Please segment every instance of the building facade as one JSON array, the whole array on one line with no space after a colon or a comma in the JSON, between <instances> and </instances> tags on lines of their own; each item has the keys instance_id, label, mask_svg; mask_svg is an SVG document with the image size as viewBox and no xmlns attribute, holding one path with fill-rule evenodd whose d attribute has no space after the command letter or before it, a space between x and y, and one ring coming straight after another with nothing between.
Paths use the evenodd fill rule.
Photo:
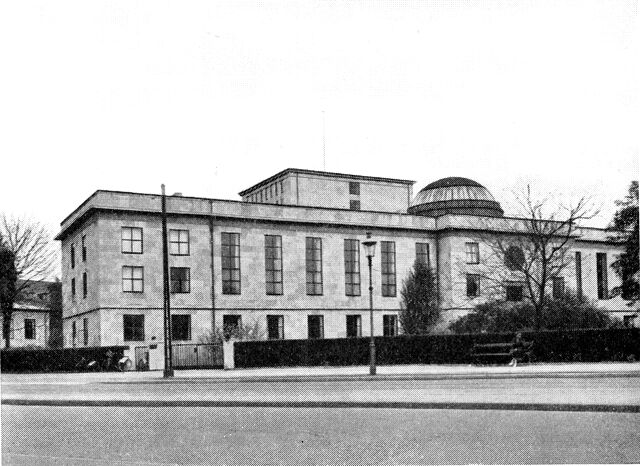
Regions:
<instances>
[{"instance_id":1,"label":"building facade","mask_svg":"<svg viewBox=\"0 0 640 466\"><path fill-rule=\"evenodd\" d=\"M287 169L240 193L241 201L196 198L179 195L167 196L171 301L174 342L197 342L218 327L257 324L268 338L337 338L369 335L368 268L362 245L368 231L377 242L373 266L374 335L397 335L401 287L416 259L426 261L436 273L444 325L494 295L476 276L492 261L483 240L487 234L519 236L523 232L524 220L505 217L500 205L482 185L464 178L447 178L428 185L413 198L411 181L301 170ZM104 191L97 191L62 222L61 233L64 316L64 346L145 345L163 344L163 297L161 199L160 195ZM610 265L622 249L608 240L605 230L582 227L570 242L575 264L568 268L562 284L598 301L601 307L622 318L633 314L620 297L610 298L608 291L619 282ZM518 281L501 290L518 298Z\"/></svg>"}]
</instances>

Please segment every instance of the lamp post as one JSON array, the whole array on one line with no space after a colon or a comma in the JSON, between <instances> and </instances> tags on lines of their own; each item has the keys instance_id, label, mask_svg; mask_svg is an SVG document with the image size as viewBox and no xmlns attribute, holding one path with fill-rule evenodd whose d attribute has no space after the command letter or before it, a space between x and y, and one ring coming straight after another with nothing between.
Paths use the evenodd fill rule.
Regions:
<instances>
[{"instance_id":1,"label":"lamp post","mask_svg":"<svg viewBox=\"0 0 640 466\"><path fill-rule=\"evenodd\" d=\"M370 375L376 375L376 358L375 349L374 330L373 307L373 296L372 273L372 259L375 255L376 240L371 240L371 233L367 232L367 240L362 243L365 249L365 254L368 258L369 276L369 289L370 311Z\"/></svg>"},{"instance_id":2,"label":"lamp post","mask_svg":"<svg viewBox=\"0 0 640 466\"><path fill-rule=\"evenodd\" d=\"M161 198L162 220L162 233L163 255L163 292L164 304L163 308L164 312L163 320L164 324L164 351L165 361L163 375L164 378L174 377L174 373L172 365L171 317L170 302L169 269L168 258L167 235L167 225L166 204L165 185L162 183L161 188L162 194Z\"/></svg>"}]
</instances>

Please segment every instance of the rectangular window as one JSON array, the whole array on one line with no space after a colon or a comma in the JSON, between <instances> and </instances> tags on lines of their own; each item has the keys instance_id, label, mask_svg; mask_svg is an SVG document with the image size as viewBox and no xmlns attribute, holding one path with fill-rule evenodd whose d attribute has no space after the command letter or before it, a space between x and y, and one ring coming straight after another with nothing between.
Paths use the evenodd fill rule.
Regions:
<instances>
[{"instance_id":1,"label":"rectangular window","mask_svg":"<svg viewBox=\"0 0 640 466\"><path fill-rule=\"evenodd\" d=\"M122 253L133 254L142 254L143 250L143 229L136 227L122 227L121 236L121 245Z\"/></svg>"},{"instance_id":2,"label":"rectangular window","mask_svg":"<svg viewBox=\"0 0 640 466\"><path fill-rule=\"evenodd\" d=\"M395 246L395 242L391 241L381 241L381 261L382 283L382 296L387 297L396 297L396 267Z\"/></svg>"},{"instance_id":3,"label":"rectangular window","mask_svg":"<svg viewBox=\"0 0 640 466\"><path fill-rule=\"evenodd\" d=\"M362 329L361 328L361 315L346 315L346 337L360 337Z\"/></svg>"},{"instance_id":4,"label":"rectangular window","mask_svg":"<svg viewBox=\"0 0 640 466\"><path fill-rule=\"evenodd\" d=\"M223 294L237 295L240 294L241 288L240 261L240 233L229 233L223 232L221 235L221 243L222 251L221 255L222 269L222 290Z\"/></svg>"},{"instance_id":5,"label":"rectangular window","mask_svg":"<svg viewBox=\"0 0 640 466\"><path fill-rule=\"evenodd\" d=\"M430 266L429 247L429 243L416 243L416 260Z\"/></svg>"},{"instance_id":6,"label":"rectangular window","mask_svg":"<svg viewBox=\"0 0 640 466\"><path fill-rule=\"evenodd\" d=\"M145 341L144 320L144 315L140 314L134 315L129 315L125 314L123 317L123 334L124 341Z\"/></svg>"},{"instance_id":7,"label":"rectangular window","mask_svg":"<svg viewBox=\"0 0 640 466\"><path fill-rule=\"evenodd\" d=\"M82 282L83 294L83 298L86 298L88 293L87 274L86 270L82 275Z\"/></svg>"},{"instance_id":8,"label":"rectangular window","mask_svg":"<svg viewBox=\"0 0 640 466\"><path fill-rule=\"evenodd\" d=\"M608 299L608 294L607 257L606 253L596 253L597 277L597 289L598 299Z\"/></svg>"},{"instance_id":9,"label":"rectangular window","mask_svg":"<svg viewBox=\"0 0 640 466\"><path fill-rule=\"evenodd\" d=\"M480 261L479 256L479 244L475 242L465 242L466 250L466 260L467 264L479 264Z\"/></svg>"},{"instance_id":10,"label":"rectangular window","mask_svg":"<svg viewBox=\"0 0 640 466\"><path fill-rule=\"evenodd\" d=\"M36 323L35 319L24 319L24 338L30 340L37 338L36 337Z\"/></svg>"},{"instance_id":11,"label":"rectangular window","mask_svg":"<svg viewBox=\"0 0 640 466\"><path fill-rule=\"evenodd\" d=\"M346 296L360 296L361 294L359 249L360 245L359 240L351 239L344 239L345 281L345 292Z\"/></svg>"},{"instance_id":12,"label":"rectangular window","mask_svg":"<svg viewBox=\"0 0 640 466\"><path fill-rule=\"evenodd\" d=\"M552 297L555 299L561 299L564 294L565 286L564 277L553 277L552 282Z\"/></svg>"},{"instance_id":13,"label":"rectangular window","mask_svg":"<svg viewBox=\"0 0 640 466\"><path fill-rule=\"evenodd\" d=\"M170 229L169 232L169 251L171 255L176 255L185 256L190 254L189 230L184 230Z\"/></svg>"},{"instance_id":14,"label":"rectangular window","mask_svg":"<svg viewBox=\"0 0 640 466\"><path fill-rule=\"evenodd\" d=\"M480 296L480 275L474 274L466 274L466 289L467 297L474 298Z\"/></svg>"},{"instance_id":15,"label":"rectangular window","mask_svg":"<svg viewBox=\"0 0 640 466\"><path fill-rule=\"evenodd\" d=\"M75 267L75 248L74 244L71 244L70 249L70 255L71 269L74 269Z\"/></svg>"},{"instance_id":16,"label":"rectangular window","mask_svg":"<svg viewBox=\"0 0 640 466\"><path fill-rule=\"evenodd\" d=\"M397 336L398 334L397 315L383 315L383 336Z\"/></svg>"},{"instance_id":17,"label":"rectangular window","mask_svg":"<svg viewBox=\"0 0 640 466\"><path fill-rule=\"evenodd\" d=\"M86 263L87 257L86 241L86 237L84 234L82 237L81 247L82 245L82 253L81 251L82 257L82 261Z\"/></svg>"},{"instance_id":18,"label":"rectangular window","mask_svg":"<svg viewBox=\"0 0 640 466\"><path fill-rule=\"evenodd\" d=\"M284 316L280 315L268 315L267 320L268 338L280 340L284 339Z\"/></svg>"},{"instance_id":19,"label":"rectangular window","mask_svg":"<svg viewBox=\"0 0 640 466\"><path fill-rule=\"evenodd\" d=\"M306 291L307 295L323 295L322 261L322 238L308 237L306 239Z\"/></svg>"},{"instance_id":20,"label":"rectangular window","mask_svg":"<svg viewBox=\"0 0 640 466\"><path fill-rule=\"evenodd\" d=\"M72 278L71 281L71 290L72 298L75 298L76 292L76 282L75 278Z\"/></svg>"},{"instance_id":21,"label":"rectangular window","mask_svg":"<svg viewBox=\"0 0 640 466\"><path fill-rule=\"evenodd\" d=\"M518 283L510 283L506 285L506 301L522 301L523 297L523 285Z\"/></svg>"},{"instance_id":22,"label":"rectangular window","mask_svg":"<svg viewBox=\"0 0 640 466\"><path fill-rule=\"evenodd\" d=\"M172 339L175 341L186 341L191 340L191 315L172 314L171 317Z\"/></svg>"},{"instance_id":23,"label":"rectangular window","mask_svg":"<svg viewBox=\"0 0 640 466\"><path fill-rule=\"evenodd\" d=\"M360 195L360 183L358 182L349 182L349 194L354 195Z\"/></svg>"},{"instance_id":24,"label":"rectangular window","mask_svg":"<svg viewBox=\"0 0 640 466\"><path fill-rule=\"evenodd\" d=\"M308 315L308 339L320 339L324 338L324 320L322 315Z\"/></svg>"},{"instance_id":25,"label":"rectangular window","mask_svg":"<svg viewBox=\"0 0 640 466\"><path fill-rule=\"evenodd\" d=\"M143 267L139 266L122 266L122 288L123 292L136 293L142 293L144 288L143 283Z\"/></svg>"},{"instance_id":26,"label":"rectangular window","mask_svg":"<svg viewBox=\"0 0 640 466\"><path fill-rule=\"evenodd\" d=\"M581 253L581 252L575 252L576 284L576 292L578 297L582 297L583 293L582 278Z\"/></svg>"},{"instance_id":27,"label":"rectangular window","mask_svg":"<svg viewBox=\"0 0 640 466\"><path fill-rule=\"evenodd\" d=\"M89 338L88 318L84 318L83 321L83 342L84 346L88 346Z\"/></svg>"},{"instance_id":28,"label":"rectangular window","mask_svg":"<svg viewBox=\"0 0 640 466\"><path fill-rule=\"evenodd\" d=\"M171 293L177 294L182 293L190 293L190 269L185 267L170 267L170 287Z\"/></svg>"},{"instance_id":29,"label":"rectangular window","mask_svg":"<svg viewBox=\"0 0 640 466\"><path fill-rule=\"evenodd\" d=\"M224 338L228 339L235 334L239 332L241 325L241 315L223 315L223 330Z\"/></svg>"},{"instance_id":30,"label":"rectangular window","mask_svg":"<svg viewBox=\"0 0 640 466\"><path fill-rule=\"evenodd\" d=\"M76 321L72 321L72 346L75 347L76 345L77 330L77 326Z\"/></svg>"},{"instance_id":31,"label":"rectangular window","mask_svg":"<svg viewBox=\"0 0 640 466\"><path fill-rule=\"evenodd\" d=\"M359 200L350 200L350 210L361 210L361 201Z\"/></svg>"},{"instance_id":32,"label":"rectangular window","mask_svg":"<svg viewBox=\"0 0 640 466\"><path fill-rule=\"evenodd\" d=\"M266 295L283 295L283 276L282 253L282 239L280 235L265 235L265 275Z\"/></svg>"}]
</instances>

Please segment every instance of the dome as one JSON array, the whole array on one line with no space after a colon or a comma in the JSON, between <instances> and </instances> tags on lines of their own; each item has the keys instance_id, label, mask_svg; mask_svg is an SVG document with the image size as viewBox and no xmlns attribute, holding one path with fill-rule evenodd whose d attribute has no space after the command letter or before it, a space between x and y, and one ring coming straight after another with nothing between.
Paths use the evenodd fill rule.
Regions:
<instances>
[{"instance_id":1,"label":"dome","mask_svg":"<svg viewBox=\"0 0 640 466\"><path fill-rule=\"evenodd\" d=\"M449 177L434 181L418 192L408 210L408 213L436 217L448 214L463 214L496 217L500 217L505 214L500 205L486 188L474 180L460 177Z\"/></svg>"}]
</instances>

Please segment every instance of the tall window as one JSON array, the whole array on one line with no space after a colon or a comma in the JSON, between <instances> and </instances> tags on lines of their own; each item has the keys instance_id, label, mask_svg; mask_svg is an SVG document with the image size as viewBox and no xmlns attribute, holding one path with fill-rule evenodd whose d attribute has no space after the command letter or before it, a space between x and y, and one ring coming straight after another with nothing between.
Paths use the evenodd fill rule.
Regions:
<instances>
[{"instance_id":1,"label":"tall window","mask_svg":"<svg viewBox=\"0 0 640 466\"><path fill-rule=\"evenodd\" d=\"M306 237L306 289L307 295L323 295L322 265L322 239L314 237Z\"/></svg>"},{"instance_id":2,"label":"tall window","mask_svg":"<svg viewBox=\"0 0 640 466\"><path fill-rule=\"evenodd\" d=\"M77 328L77 324L75 320L73 321L72 322L72 346L74 347L76 346Z\"/></svg>"},{"instance_id":3,"label":"tall window","mask_svg":"<svg viewBox=\"0 0 640 466\"><path fill-rule=\"evenodd\" d=\"M143 250L143 229L136 227L122 227L121 236L121 243L122 253L133 254L142 254Z\"/></svg>"},{"instance_id":4,"label":"tall window","mask_svg":"<svg viewBox=\"0 0 640 466\"><path fill-rule=\"evenodd\" d=\"M175 314L171 316L172 339L176 341L186 341L191 340L191 315Z\"/></svg>"},{"instance_id":5,"label":"tall window","mask_svg":"<svg viewBox=\"0 0 640 466\"><path fill-rule=\"evenodd\" d=\"M361 328L361 315L346 315L346 337L360 337L362 329Z\"/></svg>"},{"instance_id":6,"label":"tall window","mask_svg":"<svg viewBox=\"0 0 640 466\"><path fill-rule=\"evenodd\" d=\"M88 346L89 338L88 318L83 318L83 342L84 346Z\"/></svg>"},{"instance_id":7,"label":"tall window","mask_svg":"<svg viewBox=\"0 0 640 466\"><path fill-rule=\"evenodd\" d=\"M389 297L396 297L396 267L395 246L395 242L391 241L381 241L381 261L382 283L382 296Z\"/></svg>"},{"instance_id":8,"label":"tall window","mask_svg":"<svg viewBox=\"0 0 640 466\"><path fill-rule=\"evenodd\" d=\"M124 341L145 341L144 322L144 315L140 314L132 315L125 314L123 317L123 334Z\"/></svg>"},{"instance_id":9,"label":"tall window","mask_svg":"<svg viewBox=\"0 0 640 466\"><path fill-rule=\"evenodd\" d=\"M581 252L575 252L575 258L576 290L578 297L582 297L583 293L582 278L581 253Z\"/></svg>"},{"instance_id":10,"label":"tall window","mask_svg":"<svg viewBox=\"0 0 640 466\"><path fill-rule=\"evenodd\" d=\"M82 257L82 261L86 263L87 257L86 240L86 236L84 235L83 234L81 242L82 252L81 251Z\"/></svg>"},{"instance_id":11,"label":"tall window","mask_svg":"<svg viewBox=\"0 0 640 466\"><path fill-rule=\"evenodd\" d=\"M72 278L71 281L71 290L72 298L75 298L76 292L76 282L75 278Z\"/></svg>"},{"instance_id":12,"label":"tall window","mask_svg":"<svg viewBox=\"0 0 640 466\"><path fill-rule=\"evenodd\" d=\"M170 229L169 232L169 251L171 255L189 255L190 253L189 230L184 230Z\"/></svg>"},{"instance_id":13,"label":"tall window","mask_svg":"<svg viewBox=\"0 0 640 466\"><path fill-rule=\"evenodd\" d=\"M170 285L171 293L190 293L190 269L186 267L170 267Z\"/></svg>"},{"instance_id":14,"label":"tall window","mask_svg":"<svg viewBox=\"0 0 640 466\"><path fill-rule=\"evenodd\" d=\"M82 284L83 294L83 298L86 298L88 293L87 274L86 270L82 275Z\"/></svg>"},{"instance_id":15,"label":"tall window","mask_svg":"<svg viewBox=\"0 0 640 466\"><path fill-rule=\"evenodd\" d=\"M607 260L606 253L596 253L597 277L597 289L598 299L608 299L608 288L607 265Z\"/></svg>"},{"instance_id":16,"label":"tall window","mask_svg":"<svg viewBox=\"0 0 640 466\"><path fill-rule=\"evenodd\" d=\"M240 261L240 233L227 233L223 232L221 235L221 242L222 252L221 256L222 262L222 290L223 294L240 294L241 288Z\"/></svg>"},{"instance_id":17,"label":"tall window","mask_svg":"<svg viewBox=\"0 0 640 466\"><path fill-rule=\"evenodd\" d=\"M474 274L466 274L466 291L467 297L474 298L480 296L480 275Z\"/></svg>"},{"instance_id":18,"label":"tall window","mask_svg":"<svg viewBox=\"0 0 640 466\"><path fill-rule=\"evenodd\" d=\"M429 249L429 243L416 243L416 260L430 266Z\"/></svg>"},{"instance_id":19,"label":"tall window","mask_svg":"<svg viewBox=\"0 0 640 466\"><path fill-rule=\"evenodd\" d=\"M466 264L479 264L480 261L479 256L479 246L477 242L465 242L466 250Z\"/></svg>"},{"instance_id":20,"label":"tall window","mask_svg":"<svg viewBox=\"0 0 640 466\"><path fill-rule=\"evenodd\" d=\"M267 319L268 339L284 339L284 316L280 315L268 315Z\"/></svg>"},{"instance_id":21,"label":"tall window","mask_svg":"<svg viewBox=\"0 0 640 466\"><path fill-rule=\"evenodd\" d=\"M138 293L142 293L144 288L143 283L143 267L139 266L122 266L122 288L123 292Z\"/></svg>"},{"instance_id":22,"label":"tall window","mask_svg":"<svg viewBox=\"0 0 640 466\"><path fill-rule=\"evenodd\" d=\"M506 286L506 301L522 301L523 297L523 284L514 282L509 282Z\"/></svg>"},{"instance_id":23,"label":"tall window","mask_svg":"<svg viewBox=\"0 0 640 466\"><path fill-rule=\"evenodd\" d=\"M308 315L308 339L319 339L324 338L324 320L322 315Z\"/></svg>"},{"instance_id":24,"label":"tall window","mask_svg":"<svg viewBox=\"0 0 640 466\"><path fill-rule=\"evenodd\" d=\"M71 268L74 269L75 267L75 248L74 244L71 244L70 249L70 256Z\"/></svg>"},{"instance_id":25,"label":"tall window","mask_svg":"<svg viewBox=\"0 0 640 466\"><path fill-rule=\"evenodd\" d=\"M361 296L360 269L360 265L359 252L360 244L359 240L353 239L344 239L345 281L345 294L348 296Z\"/></svg>"},{"instance_id":26,"label":"tall window","mask_svg":"<svg viewBox=\"0 0 640 466\"><path fill-rule=\"evenodd\" d=\"M238 332L241 326L241 315L223 315L223 330L224 338L228 339L234 334Z\"/></svg>"},{"instance_id":27,"label":"tall window","mask_svg":"<svg viewBox=\"0 0 640 466\"><path fill-rule=\"evenodd\" d=\"M24 338L29 340L37 338L36 337L36 323L35 319L24 319Z\"/></svg>"},{"instance_id":28,"label":"tall window","mask_svg":"<svg viewBox=\"0 0 640 466\"><path fill-rule=\"evenodd\" d=\"M555 299L559 299L563 296L565 288L565 284L564 277L553 277L552 282L552 297Z\"/></svg>"},{"instance_id":29,"label":"tall window","mask_svg":"<svg viewBox=\"0 0 640 466\"><path fill-rule=\"evenodd\" d=\"M398 332L398 328L397 317L396 315L383 315L383 336L397 336Z\"/></svg>"},{"instance_id":30,"label":"tall window","mask_svg":"<svg viewBox=\"0 0 640 466\"><path fill-rule=\"evenodd\" d=\"M265 275L266 295L283 295L283 277L282 254L282 239L280 235L265 235Z\"/></svg>"}]
</instances>

